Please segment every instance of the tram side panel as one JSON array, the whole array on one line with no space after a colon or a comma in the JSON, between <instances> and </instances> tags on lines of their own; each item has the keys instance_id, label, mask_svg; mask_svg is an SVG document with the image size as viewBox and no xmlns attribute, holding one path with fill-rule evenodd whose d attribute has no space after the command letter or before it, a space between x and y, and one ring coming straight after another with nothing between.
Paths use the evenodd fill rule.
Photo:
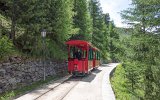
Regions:
<instances>
[{"instance_id":1,"label":"tram side panel","mask_svg":"<svg viewBox=\"0 0 160 100\"><path fill-rule=\"evenodd\" d=\"M69 73L77 72L80 73L87 73L94 68L95 68L99 67L100 63L100 61L99 61L97 56L96 59L94 59L90 57L89 59L84 59L80 60L76 59L69 59L68 65L68 69Z\"/></svg>"},{"instance_id":2,"label":"tram side panel","mask_svg":"<svg viewBox=\"0 0 160 100\"><path fill-rule=\"evenodd\" d=\"M78 66L77 72L82 73L84 72L84 65L85 61L81 60L78 61L78 65L77 68Z\"/></svg>"},{"instance_id":3,"label":"tram side panel","mask_svg":"<svg viewBox=\"0 0 160 100\"><path fill-rule=\"evenodd\" d=\"M95 66L96 68L100 66L100 53L97 51L95 54L95 60L96 58L95 62Z\"/></svg>"},{"instance_id":4,"label":"tram side panel","mask_svg":"<svg viewBox=\"0 0 160 100\"><path fill-rule=\"evenodd\" d=\"M89 48L88 53L88 72L94 68L94 60L93 49L91 48Z\"/></svg>"},{"instance_id":5,"label":"tram side panel","mask_svg":"<svg viewBox=\"0 0 160 100\"><path fill-rule=\"evenodd\" d=\"M93 66L93 60L88 60L88 71L92 70Z\"/></svg>"},{"instance_id":6,"label":"tram side panel","mask_svg":"<svg viewBox=\"0 0 160 100\"><path fill-rule=\"evenodd\" d=\"M84 74L85 73L89 72L88 71L88 60L84 60L83 62L83 66L82 66Z\"/></svg>"},{"instance_id":7,"label":"tram side panel","mask_svg":"<svg viewBox=\"0 0 160 100\"><path fill-rule=\"evenodd\" d=\"M74 69L74 65L73 61L68 61L68 72L71 74L72 73Z\"/></svg>"}]
</instances>

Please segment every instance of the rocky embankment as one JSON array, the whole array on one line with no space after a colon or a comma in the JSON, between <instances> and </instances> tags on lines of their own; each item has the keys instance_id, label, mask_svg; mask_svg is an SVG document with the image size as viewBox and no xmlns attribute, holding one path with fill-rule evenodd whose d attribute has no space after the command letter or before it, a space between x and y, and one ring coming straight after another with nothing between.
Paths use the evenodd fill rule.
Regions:
<instances>
[{"instance_id":1,"label":"rocky embankment","mask_svg":"<svg viewBox=\"0 0 160 100\"><path fill-rule=\"evenodd\" d=\"M44 69L43 62L39 60L35 61L22 61L18 59L14 59L14 61L2 63L0 63L0 93L2 93L6 91L18 88L24 86L28 85L36 81L42 80L43 78ZM63 73L63 72L67 70L67 66L65 62L59 62L53 61L49 60L51 61L45 61L44 65L45 65L46 72L46 76L52 76Z\"/></svg>"}]
</instances>

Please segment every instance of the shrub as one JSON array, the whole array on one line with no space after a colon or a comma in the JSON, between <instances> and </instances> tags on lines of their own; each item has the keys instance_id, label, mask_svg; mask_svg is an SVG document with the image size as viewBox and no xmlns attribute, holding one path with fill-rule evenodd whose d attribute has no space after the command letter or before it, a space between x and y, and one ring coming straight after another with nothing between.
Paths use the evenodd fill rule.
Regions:
<instances>
[{"instance_id":1,"label":"shrub","mask_svg":"<svg viewBox=\"0 0 160 100\"><path fill-rule=\"evenodd\" d=\"M44 46L42 40L40 37L37 42L37 44L33 49L31 53L33 53L31 54L37 57L44 57L45 55L46 59L50 59L51 57L51 59L62 60L66 60L67 58L67 52L66 48L64 44L58 44L54 41L50 39L48 39L46 38L44 42Z\"/></svg>"},{"instance_id":2,"label":"shrub","mask_svg":"<svg viewBox=\"0 0 160 100\"><path fill-rule=\"evenodd\" d=\"M7 38L9 37L4 36L0 38L0 59L1 59L11 54L14 50L13 49L13 45L12 41Z\"/></svg>"},{"instance_id":3,"label":"shrub","mask_svg":"<svg viewBox=\"0 0 160 100\"><path fill-rule=\"evenodd\" d=\"M125 71L122 65L123 64L121 64L117 66L115 71L114 74L114 75L111 79L112 86L115 93L116 97L117 100L131 100L131 96L129 92L128 93L127 84L127 79L125 77Z\"/></svg>"}]
</instances>

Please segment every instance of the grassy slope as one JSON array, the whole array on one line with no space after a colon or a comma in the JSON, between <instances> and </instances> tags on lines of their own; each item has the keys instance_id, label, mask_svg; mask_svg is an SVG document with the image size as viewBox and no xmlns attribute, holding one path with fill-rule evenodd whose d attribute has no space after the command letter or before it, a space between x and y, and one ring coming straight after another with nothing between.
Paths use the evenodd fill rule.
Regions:
<instances>
[{"instance_id":1,"label":"grassy slope","mask_svg":"<svg viewBox=\"0 0 160 100\"><path fill-rule=\"evenodd\" d=\"M127 79L125 77L125 71L121 64L119 65L118 65L116 69L112 78L111 79L111 83L116 96L116 100L132 100L131 97L132 97L130 93L128 92L127 87Z\"/></svg>"}]
</instances>

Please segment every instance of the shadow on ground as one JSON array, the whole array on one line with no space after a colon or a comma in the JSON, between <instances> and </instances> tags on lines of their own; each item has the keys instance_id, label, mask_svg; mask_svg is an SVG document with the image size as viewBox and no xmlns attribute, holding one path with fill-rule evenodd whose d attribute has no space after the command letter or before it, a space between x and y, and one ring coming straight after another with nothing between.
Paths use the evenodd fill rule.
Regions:
<instances>
[{"instance_id":1,"label":"shadow on ground","mask_svg":"<svg viewBox=\"0 0 160 100\"><path fill-rule=\"evenodd\" d=\"M89 74L82 79L82 81L87 82L91 82L95 79L96 75L102 71L103 70L97 69L93 69L90 74Z\"/></svg>"}]
</instances>

